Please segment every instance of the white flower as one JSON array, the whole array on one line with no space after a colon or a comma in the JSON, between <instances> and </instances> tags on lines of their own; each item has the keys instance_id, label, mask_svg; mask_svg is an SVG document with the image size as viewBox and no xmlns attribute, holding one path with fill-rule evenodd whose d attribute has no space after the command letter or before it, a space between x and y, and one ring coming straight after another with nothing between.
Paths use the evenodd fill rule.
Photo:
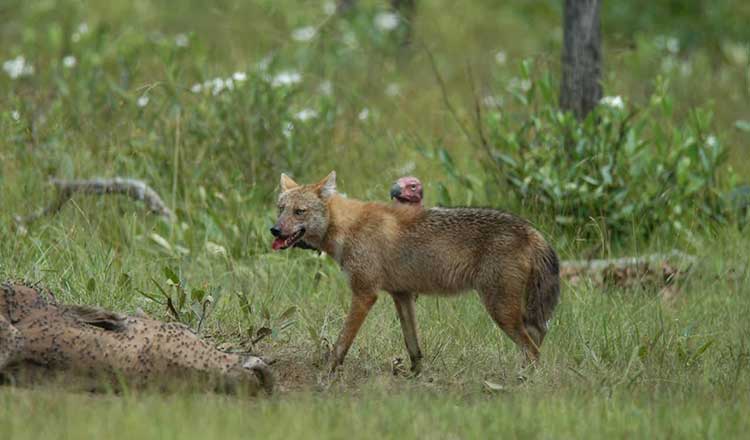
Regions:
<instances>
[{"instance_id":1,"label":"white flower","mask_svg":"<svg viewBox=\"0 0 750 440\"><path fill-rule=\"evenodd\" d=\"M211 89L211 93L215 96L219 94L224 90L225 86L224 80L221 78L214 78L213 80L209 80L204 86L212 88Z\"/></svg>"},{"instance_id":2,"label":"white flower","mask_svg":"<svg viewBox=\"0 0 750 440\"><path fill-rule=\"evenodd\" d=\"M675 58L671 56L667 56L662 60L661 67L663 71L667 72L671 72L675 68L676 64Z\"/></svg>"},{"instance_id":3,"label":"white flower","mask_svg":"<svg viewBox=\"0 0 750 440\"><path fill-rule=\"evenodd\" d=\"M526 92L530 90L532 85L531 81L527 79L523 79L520 83L520 87L522 91Z\"/></svg>"},{"instance_id":4,"label":"white flower","mask_svg":"<svg viewBox=\"0 0 750 440\"><path fill-rule=\"evenodd\" d=\"M234 88L234 81L231 79L233 78L226 78L224 81L224 85L227 90L233 90Z\"/></svg>"},{"instance_id":5,"label":"white flower","mask_svg":"<svg viewBox=\"0 0 750 440\"><path fill-rule=\"evenodd\" d=\"M302 78L298 72L294 71L282 71L272 78L271 83L273 87L286 86L290 86L296 84L300 82Z\"/></svg>"},{"instance_id":6,"label":"white flower","mask_svg":"<svg viewBox=\"0 0 750 440\"><path fill-rule=\"evenodd\" d=\"M323 10L326 15L332 15L336 12L337 6L336 8L336 3L332 1L326 1L323 5Z\"/></svg>"},{"instance_id":7,"label":"white flower","mask_svg":"<svg viewBox=\"0 0 750 440\"><path fill-rule=\"evenodd\" d=\"M495 55L495 60L498 64L503 65L505 65L507 61L507 56L505 51L499 50Z\"/></svg>"},{"instance_id":8,"label":"white flower","mask_svg":"<svg viewBox=\"0 0 750 440\"><path fill-rule=\"evenodd\" d=\"M257 65L258 70L263 71L267 70L270 65L272 60L272 56L268 55L259 61Z\"/></svg>"},{"instance_id":9,"label":"white flower","mask_svg":"<svg viewBox=\"0 0 750 440\"><path fill-rule=\"evenodd\" d=\"M315 27L311 26L307 26L296 29L292 32L292 39L299 42L306 42L311 40L315 37L317 32Z\"/></svg>"},{"instance_id":10,"label":"white flower","mask_svg":"<svg viewBox=\"0 0 750 440\"><path fill-rule=\"evenodd\" d=\"M374 21L376 27L382 31L390 31L394 29L399 25L400 19L399 15L395 13L391 12L381 12L376 15Z\"/></svg>"},{"instance_id":11,"label":"white flower","mask_svg":"<svg viewBox=\"0 0 750 440\"><path fill-rule=\"evenodd\" d=\"M190 89L192 93L200 93L203 89L203 85L199 83L195 83L197 84L192 85Z\"/></svg>"},{"instance_id":12,"label":"white flower","mask_svg":"<svg viewBox=\"0 0 750 440\"><path fill-rule=\"evenodd\" d=\"M145 94L138 98L136 102L137 106L142 108L146 106L149 102L149 96Z\"/></svg>"},{"instance_id":13,"label":"white flower","mask_svg":"<svg viewBox=\"0 0 750 440\"><path fill-rule=\"evenodd\" d=\"M31 76L34 72L34 68L31 64L27 63L25 59L21 54L14 59L8 60L3 63L3 70L9 75L11 79L14 79L25 76Z\"/></svg>"},{"instance_id":14,"label":"white flower","mask_svg":"<svg viewBox=\"0 0 750 440\"><path fill-rule=\"evenodd\" d=\"M358 119L362 121L366 120L369 116L370 111L369 110L368 108L365 108L361 110L358 115Z\"/></svg>"},{"instance_id":15,"label":"white flower","mask_svg":"<svg viewBox=\"0 0 750 440\"><path fill-rule=\"evenodd\" d=\"M175 44L179 47L187 47L189 43L189 39L187 35L183 33L181 33L175 36Z\"/></svg>"},{"instance_id":16,"label":"white flower","mask_svg":"<svg viewBox=\"0 0 750 440\"><path fill-rule=\"evenodd\" d=\"M358 46L358 42L357 37L355 33L351 31L346 31L348 32L345 32L342 39L343 39L344 44L348 47L352 49L356 49Z\"/></svg>"},{"instance_id":17,"label":"white flower","mask_svg":"<svg viewBox=\"0 0 750 440\"><path fill-rule=\"evenodd\" d=\"M67 68L71 68L75 66L77 63L77 61L75 57L71 55L70 55L63 57L63 66Z\"/></svg>"},{"instance_id":18,"label":"white flower","mask_svg":"<svg viewBox=\"0 0 750 440\"><path fill-rule=\"evenodd\" d=\"M300 121L306 121L317 117L318 115L317 111L314 110L309 108L306 108L296 113L294 117Z\"/></svg>"},{"instance_id":19,"label":"white flower","mask_svg":"<svg viewBox=\"0 0 750 440\"><path fill-rule=\"evenodd\" d=\"M689 76L692 72L692 66L690 62L691 61L685 61L680 64L680 73L684 76Z\"/></svg>"},{"instance_id":20,"label":"white flower","mask_svg":"<svg viewBox=\"0 0 750 440\"><path fill-rule=\"evenodd\" d=\"M20 114L18 111L14 110L15 111L11 111L11 118L16 122L20 121Z\"/></svg>"},{"instance_id":21,"label":"white flower","mask_svg":"<svg viewBox=\"0 0 750 440\"><path fill-rule=\"evenodd\" d=\"M287 122L282 129L282 133L286 138L290 138L293 134L294 126L292 122Z\"/></svg>"},{"instance_id":22,"label":"white flower","mask_svg":"<svg viewBox=\"0 0 750 440\"><path fill-rule=\"evenodd\" d=\"M680 51L679 50L680 46L680 42L677 38L673 37L671 37L666 40L666 49L670 52L674 54L675 54Z\"/></svg>"},{"instance_id":23,"label":"white flower","mask_svg":"<svg viewBox=\"0 0 750 440\"><path fill-rule=\"evenodd\" d=\"M322 82L321 82L318 88L319 92L320 93L324 95L329 96L333 93L333 87L331 81L327 80L326 80Z\"/></svg>"},{"instance_id":24,"label":"white flower","mask_svg":"<svg viewBox=\"0 0 750 440\"><path fill-rule=\"evenodd\" d=\"M624 109L624 101L621 96L605 96L600 100L600 104L616 109Z\"/></svg>"},{"instance_id":25,"label":"white flower","mask_svg":"<svg viewBox=\"0 0 750 440\"><path fill-rule=\"evenodd\" d=\"M77 31L72 34L71 39L74 43L80 41L82 35L84 35L88 33L89 32L89 28L87 24L88 23L81 23L78 27Z\"/></svg>"},{"instance_id":26,"label":"white flower","mask_svg":"<svg viewBox=\"0 0 750 440\"><path fill-rule=\"evenodd\" d=\"M414 161L407 161L403 166L398 169L397 170L396 174L399 175L408 175L412 173L416 168L416 165Z\"/></svg>"},{"instance_id":27,"label":"white flower","mask_svg":"<svg viewBox=\"0 0 750 440\"><path fill-rule=\"evenodd\" d=\"M708 135L706 139L706 144L710 147L715 147L718 145L718 141L715 135Z\"/></svg>"},{"instance_id":28,"label":"white flower","mask_svg":"<svg viewBox=\"0 0 750 440\"><path fill-rule=\"evenodd\" d=\"M241 71L236 71L238 72L233 73L232 77L235 82L243 82L247 79L247 75L246 73Z\"/></svg>"},{"instance_id":29,"label":"white flower","mask_svg":"<svg viewBox=\"0 0 750 440\"><path fill-rule=\"evenodd\" d=\"M500 107L502 106L504 102L502 97L498 97L491 95L487 95L482 98L482 102L484 106L489 107Z\"/></svg>"},{"instance_id":30,"label":"white flower","mask_svg":"<svg viewBox=\"0 0 750 440\"><path fill-rule=\"evenodd\" d=\"M386 88L385 92L387 96L394 97L400 95L400 88L399 84L395 83L390 83Z\"/></svg>"}]
</instances>

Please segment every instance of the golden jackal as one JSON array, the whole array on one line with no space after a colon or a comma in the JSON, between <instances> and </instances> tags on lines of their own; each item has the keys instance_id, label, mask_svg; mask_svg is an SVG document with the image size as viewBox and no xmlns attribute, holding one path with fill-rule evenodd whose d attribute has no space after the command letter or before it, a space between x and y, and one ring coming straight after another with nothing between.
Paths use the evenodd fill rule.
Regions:
<instances>
[{"instance_id":1,"label":"golden jackal","mask_svg":"<svg viewBox=\"0 0 750 440\"><path fill-rule=\"evenodd\" d=\"M517 216L492 209L474 208L446 208L416 209L412 206L367 202L347 198L336 193L335 172L315 184L299 185L286 175L281 174L281 190L278 200L278 221L272 228L274 251L300 245L321 250L333 257L348 275L353 296L350 309L342 331L335 345L330 367L332 371L341 364L367 314L375 302L379 290L385 290L393 298L414 372L419 373L422 356L417 337L414 304L414 294L451 294L476 289L493 320L522 350L530 361L537 360L548 322L559 299L559 262L555 251L532 225Z\"/></svg>"}]
</instances>

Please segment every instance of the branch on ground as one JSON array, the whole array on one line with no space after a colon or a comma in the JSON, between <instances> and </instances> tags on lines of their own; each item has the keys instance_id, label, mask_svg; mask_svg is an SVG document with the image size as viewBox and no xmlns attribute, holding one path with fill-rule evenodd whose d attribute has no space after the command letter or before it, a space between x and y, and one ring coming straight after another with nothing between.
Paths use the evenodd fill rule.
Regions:
<instances>
[{"instance_id":1,"label":"branch on ground","mask_svg":"<svg viewBox=\"0 0 750 440\"><path fill-rule=\"evenodd\" d=\"M49 183L57 188L57 197L50 205L26 216L18 215L14 217L17 223L21 225L27 225L45 216L56 214L75 194L100 195L116 194L125 195L135 200L144 202L149 211L166 218L170 221L174 219L174 214L165 204L157 192L141 180L116 177L111 179L71 180L51 179Z\"/></svg>"},{"instance_id":2,"label":"branch on ground","mask_svg":"<svg viewBox=\"0 0 750 440\"><path fill-rule=\"evenodd\" d=\"M697 261L696 257L676 250L669 253L660 253L647 255L639 257L628 257L612 259L578 260L569 260L561 262L560 276L570 284L578 284L584 280L588 280L598 286L626 288L639 287L650 285L662 288L661 293L665 300L673 300L679 292L676 285Z\"/></svg>"}]
</instances>

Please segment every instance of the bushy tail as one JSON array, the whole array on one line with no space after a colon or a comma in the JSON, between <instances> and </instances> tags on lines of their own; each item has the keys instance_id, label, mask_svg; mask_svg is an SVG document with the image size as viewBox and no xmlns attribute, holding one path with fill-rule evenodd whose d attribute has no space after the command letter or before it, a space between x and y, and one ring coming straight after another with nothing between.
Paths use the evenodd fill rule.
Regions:
<instances>
[{"instance_id":1,"label":"bushy tail","mask_svg":"<svg viewBox=\"0 0 750 440\"><path fill-rule=\"evenodd\" d=\"M527 331L539 348L548 330L548 323L559 300L560 292L559 259L553 248L545 243L544 247L538 251L533 261L529 285L527 291L526 309L524 319L524 323Z\"/></svg>"}]
</instances>

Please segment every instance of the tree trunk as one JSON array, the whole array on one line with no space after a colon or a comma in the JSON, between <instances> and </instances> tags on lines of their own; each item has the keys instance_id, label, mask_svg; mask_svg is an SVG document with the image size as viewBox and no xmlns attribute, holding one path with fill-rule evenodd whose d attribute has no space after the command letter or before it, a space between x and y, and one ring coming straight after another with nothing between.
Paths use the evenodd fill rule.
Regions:
<instances>
[{"instance_id":1,"label":"tree trunk","mask_svg":"<svg viewBox=\"0 0 750 440\"><path fill-rule=\"evenodd\" d=\"M560 107L564 110L572 111L579 120L584 119L589 112L597 105L602 96L602 90L600 82L601 72L601 51L600 8L601 0L565 0L564 9L564 45L562 59L562 79L560 97Z\"/></svg>"}]
</instances>

